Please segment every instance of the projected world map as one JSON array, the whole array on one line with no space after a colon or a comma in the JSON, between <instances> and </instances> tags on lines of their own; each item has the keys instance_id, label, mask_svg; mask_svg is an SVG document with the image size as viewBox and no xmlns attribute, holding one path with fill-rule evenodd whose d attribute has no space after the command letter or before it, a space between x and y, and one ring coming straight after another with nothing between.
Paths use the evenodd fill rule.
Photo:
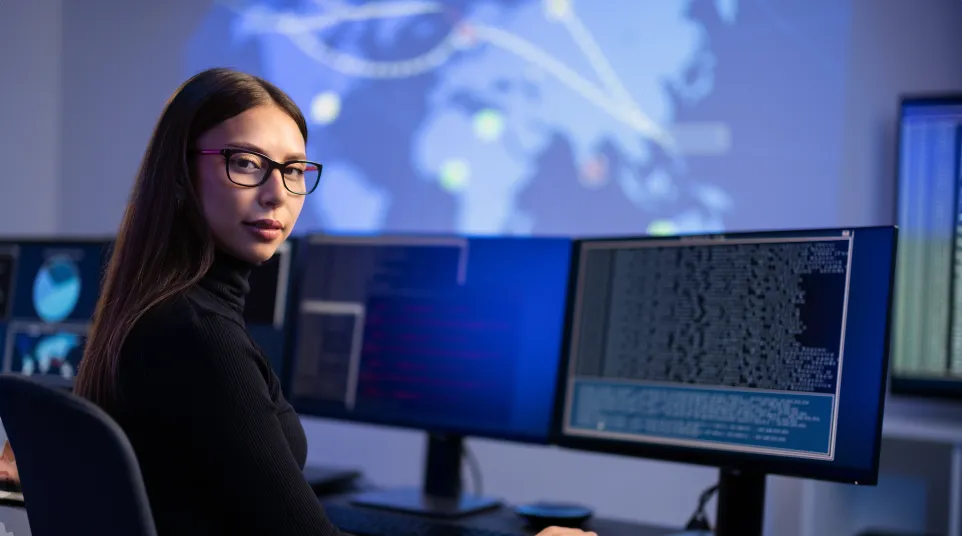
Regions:
<instances>
[{"instance_id":1,"label":"projected world map","mask_svg":"<svg viewBox=\"0 0 962 536\"><path fill-rule=\"evenodd\" d=\"M704 162L728 156L735 139L727 122L679 119L680 113L710 96L715 88L716 59L707 32L687 0L634 1L539 0L519 1L266 1L224 1L202 22L188 48L188 70L227 64L264 76L291 94L308 116L311 132L308 153L326 166L320 187L308 200L299 230L356 231L433 231L490 234L625 232L665 233L723 230L738 200L729 183L690 166L692 157ZM707 1L714 21L734 28L739 22L739 0Z\"/></svg>"}]
</instances>

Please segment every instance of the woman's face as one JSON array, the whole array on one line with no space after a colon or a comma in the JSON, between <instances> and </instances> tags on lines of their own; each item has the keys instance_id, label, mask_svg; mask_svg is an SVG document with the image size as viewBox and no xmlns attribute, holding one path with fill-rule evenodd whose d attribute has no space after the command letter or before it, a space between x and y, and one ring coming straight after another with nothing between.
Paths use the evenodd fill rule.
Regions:
<instances>
[{"instance_id":1,"label":"woman's face","mask_svg":"<svg viewBox=\"0 0 962 536\"><path fill-rule=\"evenodd\" d=\"M265 183L257 187L246 187L233 183L229 178L225 156L218 154L203 154L197 159L195 183L206 219L218 246L239 259L256 264L270 259L277 249L289 236L301 212L305 196L293 194L285 188L281 171L274 169ZM204 134L198 141L196 149L203 151L230 149L242 149L262 154L279 163L305 159L305 142L295 121L282 109L272 104L255 107L218 125ZM238 180L251 180L256 164L241 155L231 160L231 178Z\"/></svg>"}]
</instances>

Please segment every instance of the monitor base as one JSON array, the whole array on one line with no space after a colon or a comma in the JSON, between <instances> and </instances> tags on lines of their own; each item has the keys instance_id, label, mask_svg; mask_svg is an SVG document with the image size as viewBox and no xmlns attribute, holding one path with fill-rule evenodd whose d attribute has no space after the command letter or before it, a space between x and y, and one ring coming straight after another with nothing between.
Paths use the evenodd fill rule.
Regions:
<instances>
[{"instance_id":1,"label":"monitor base","mask_svg":"<svg viewBox=\"0 0 962 536\"><path fill-rule=\"evenodd\" d=\"M429 517L456 518L497 508L502 503L496 498L464 494L458 497L437 497L428 495L415 488L396 489L373 491L361 493L352 497L351 502L357 505L362 506L397 511Z\"/></svg>"}]
</instances>

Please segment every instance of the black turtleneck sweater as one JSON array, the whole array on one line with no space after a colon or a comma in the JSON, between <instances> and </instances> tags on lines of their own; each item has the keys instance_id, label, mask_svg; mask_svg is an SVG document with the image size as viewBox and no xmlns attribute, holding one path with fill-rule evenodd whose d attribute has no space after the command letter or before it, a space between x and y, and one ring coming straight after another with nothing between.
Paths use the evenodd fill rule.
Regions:
<instances>
[{"instance_id":1,"label":"black turtleneck sweater","mask_svg":"<svg viewBox=\"0 0 962 536\"><path fill-rule=\"evenodd\" d=\"M242 314L251 266L219 252L212 268L198 286L156 307L139 320L123 346L120 373L120 402L110 411L129 437L140 463L159 536L222 535L291 535L334 536L339 531L328 521L316 497L302 475L307 448L305 435L297 415L281 393L280 384L266 357L247 332Z\"/></svg>"}]
</instances>

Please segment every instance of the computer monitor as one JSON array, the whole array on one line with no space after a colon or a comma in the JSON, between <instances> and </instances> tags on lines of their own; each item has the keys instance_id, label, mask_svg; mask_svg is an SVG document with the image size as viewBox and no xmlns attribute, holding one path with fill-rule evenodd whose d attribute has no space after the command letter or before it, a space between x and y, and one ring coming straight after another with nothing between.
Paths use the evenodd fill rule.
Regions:
<instances>
[{"instance_id":1,"label":"computer monitor","mask_svg":"<svg viewBox=\"0 0 962 536\"><path fill-rule=\"evenodd\" d=\"M761 535L766 473L871 485L876 484L888 363L889 323L897 234L894 226L806 232L780 232L663 238L582 240L575 243L575 267L557 419L557 443L566 447L721 467L716 535Z\"/></svg>"},{"instance_id":2,"label":"computer monitor","mask_svg":"<svg viewBox=\"0 0 962 536\"><path fill-rule=\"evenodd\" d=\"M35 240L0 241L0 346L3 372L27 375L57 387L70 388L77 371L100 290L104 268L110 252L110 242L106 240Z\"/></svg>"},{"instance_id":3,"label":"computer monitor","mask_svg":"<svg viewBox=\"0 0 962 536\"><path fill-rule=\"evenodd\" d=\"M244 316L248 330L255 341L266 353L278 377L284 378L283 366L286 348L288 300L291 293L291 277L294 251L296 251L295 240L291 239L281 245L269 260L253 268L249 277L249 292L245 300Z\"/></svg>"},{"instance_id":4,"label":"computer monitor","mask_svg":"<svg viewBox=\"0 0 962 536\"><path fill-rule=\"evenodd\" d=\"M561 345L572 240L563 238L388 236L310 236L298 256L300 289L288 398L300 414L425 430L429 437L423 488L367 493L354 497L361 504L441 516L456 516L498 505L497 500L461 493L462 437L473 436L546 444L550 438Z\"/></svg>"},{"instance_id":5,"label":"computer monitor","mask_svg":"<svg viewBox=\"0 0 962 536\"><path fill-rule=\"evenodd\" d=\"M898 394L962 398L962 236L960 198L962 143L962 94L951 96L913 97L900 101L897 185L898 191L897 214L900 236L895 292L892 355L892 392Z\"/></svg>"}]
</instances>

